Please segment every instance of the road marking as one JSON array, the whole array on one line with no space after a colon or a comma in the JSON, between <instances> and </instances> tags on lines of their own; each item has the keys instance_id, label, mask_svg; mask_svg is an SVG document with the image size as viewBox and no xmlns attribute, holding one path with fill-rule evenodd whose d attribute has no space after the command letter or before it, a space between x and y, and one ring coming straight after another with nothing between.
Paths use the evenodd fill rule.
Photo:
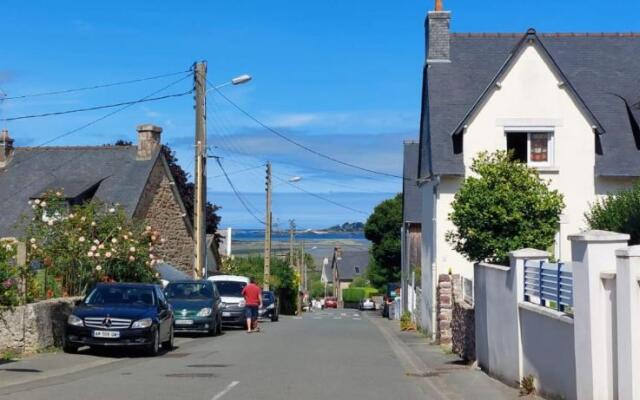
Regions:
<instances>
[{"instance_id":1,"label":"road marking","mask_svg":"<svg viewBox=\"0 0 640 400\"><path fill-rule=\"evenodd\" d=\"M239 384L239 381L233 381L222 391L215 395L211 400L218 400L220 399L226 394L234 387Z\"/></svg>"},{"instance_id":2,"label":"road marking","mask_svg":"<svg viewBox=\"0 0 640 400\"><path fill-rule=\"evenodd\" d=\"M347 313L342 313L339 315L343 316L347 316Z\"/></svg>"},{"instance_id":3,"label":"road marking","mask_svg":"<svg viewBox=\"0 0 640 400\"><path fill-rule=\"evenodd\" d=\"M357 314L353 314L353 317L360 317L360 315L356 313Z\"/></svg>"},{"instance_id":4,"label":"road marking","mask_svg":"<svg viewBox=\"0 0 640 400\"><path fill-rule=\"evenodd\" d=\"M300 320L303 318L300 316L294 316L293 319Z\"/></svg>"}]
</instances>

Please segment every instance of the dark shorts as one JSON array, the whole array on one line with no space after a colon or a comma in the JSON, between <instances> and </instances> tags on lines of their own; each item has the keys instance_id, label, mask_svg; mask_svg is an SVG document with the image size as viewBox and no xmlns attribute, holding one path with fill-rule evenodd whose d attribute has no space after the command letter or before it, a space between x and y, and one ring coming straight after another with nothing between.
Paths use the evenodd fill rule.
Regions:
<instances>
[{"instance_id":1,"label":"dark shorts","mask_svg":"<svg viewBox=\"0 0 640 400\"><path fill-rule=\"evenodd\" d=\"M246 317L247 319L251 318L252 320L256 320L258 317L258 312L259 306L257 305L247 305L246 308Z\"/></svg>"}]
</instances>

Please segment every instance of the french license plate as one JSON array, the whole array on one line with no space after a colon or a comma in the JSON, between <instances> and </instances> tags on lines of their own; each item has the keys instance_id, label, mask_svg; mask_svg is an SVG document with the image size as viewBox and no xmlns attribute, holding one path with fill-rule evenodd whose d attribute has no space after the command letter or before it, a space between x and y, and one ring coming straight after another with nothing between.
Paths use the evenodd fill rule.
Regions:
<instances>
[{"instance_id":1,"label":"french license plate","mask_svg":"<svg viewBox=\"0 0 640 400\"><path fill-rule=\"evenodd\" d=\"M177 319L179 320L175 320L175 324L178 325L193 325L194 321L192 320L185 320Z\"/></svg>"},{"instance_id":2,"label":"french license plate","mask_svg":"<svg viewBox=\"0 0 640 400\"><path fill-rule=\"evenodd\" d=\"M231 315L231 313L229 312L222 312L222 316L225 317L230 317Z\"/></svg>"},{"instance_id":3,"label":"french license plate","mask_svg":"<svg viewBox=\"0 0 640 400\"><path fill-rule=\"evenodd\" d=\"M105 331L95 330L97 331L93 331L93 337L100 338L119 338L120 336L120 332L118 331Z\"/></svg>"}]
</instances>

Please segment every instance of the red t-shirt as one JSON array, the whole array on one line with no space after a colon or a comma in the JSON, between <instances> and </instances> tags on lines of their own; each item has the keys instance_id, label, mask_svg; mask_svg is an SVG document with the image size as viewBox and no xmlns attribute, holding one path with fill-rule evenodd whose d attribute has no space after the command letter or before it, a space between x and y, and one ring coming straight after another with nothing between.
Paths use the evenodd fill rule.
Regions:
<instances>
[{"instance_id":1,"label":"red t-shirt","mask_svg":"<svg viewBox=\"0 0 640 400\"><path fill-rule=\"evenodd\" d=\"M247 305L252 306L259 306L260 304L261 289L256 284L250 283L243 289L242 294L245 299Z\"/></svg>"}]
</instances>

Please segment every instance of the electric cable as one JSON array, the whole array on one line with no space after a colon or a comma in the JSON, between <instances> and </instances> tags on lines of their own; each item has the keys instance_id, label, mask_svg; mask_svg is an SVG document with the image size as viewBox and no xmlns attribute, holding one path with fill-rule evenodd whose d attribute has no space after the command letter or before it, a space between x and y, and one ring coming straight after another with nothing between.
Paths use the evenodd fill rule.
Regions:
<instances>
[{"instance_id":1,"label":"electric cable","mask_svg":"<svg viewBox=\"0 0 640 400\"><path fill-rule=\"evenodd\" d=\"M299 142L292 139L264 123L247 111L245 110L226 96L218 89L209 83L215 90L218 95L219 95L241 113L268 131L286 141L311 153L339 164L352 168L379 175L384 176L402 179L409 179L399 175L374 170L353 164L336 158L313 149Z\"/></svg>"},{"instance_id":2,"label":"electric cable","mask_svg":"<svg viewBox=\"0 0 640 400\"><path fill-rule=\"evenodd\" d=\"M170 73L137 79L96 85L77 88L54 91L27 94L8 97L5 97L4 100L13 100L34 97L39 97L52 95L65 94L77 92L97 89L110 87L130 84L163 78L178 75L192 71L186 69L186 71L182 71Z\"/></svg>"},{"instance_id":3,"label":"electric cable","mask_svg":"<svg viewBox=\"0 0 640 400\"><path fill-rule=\"evenodd\" d=\"M261 224L265 226L265 222L255 215L253 211L251 211L247 204L246 204L244 200L229 177L221 162L220 161L219 157L214 157L218 165L222 171L227 181L238 199L244 207L247 212Z\"/></svg>"}]
</instances>

